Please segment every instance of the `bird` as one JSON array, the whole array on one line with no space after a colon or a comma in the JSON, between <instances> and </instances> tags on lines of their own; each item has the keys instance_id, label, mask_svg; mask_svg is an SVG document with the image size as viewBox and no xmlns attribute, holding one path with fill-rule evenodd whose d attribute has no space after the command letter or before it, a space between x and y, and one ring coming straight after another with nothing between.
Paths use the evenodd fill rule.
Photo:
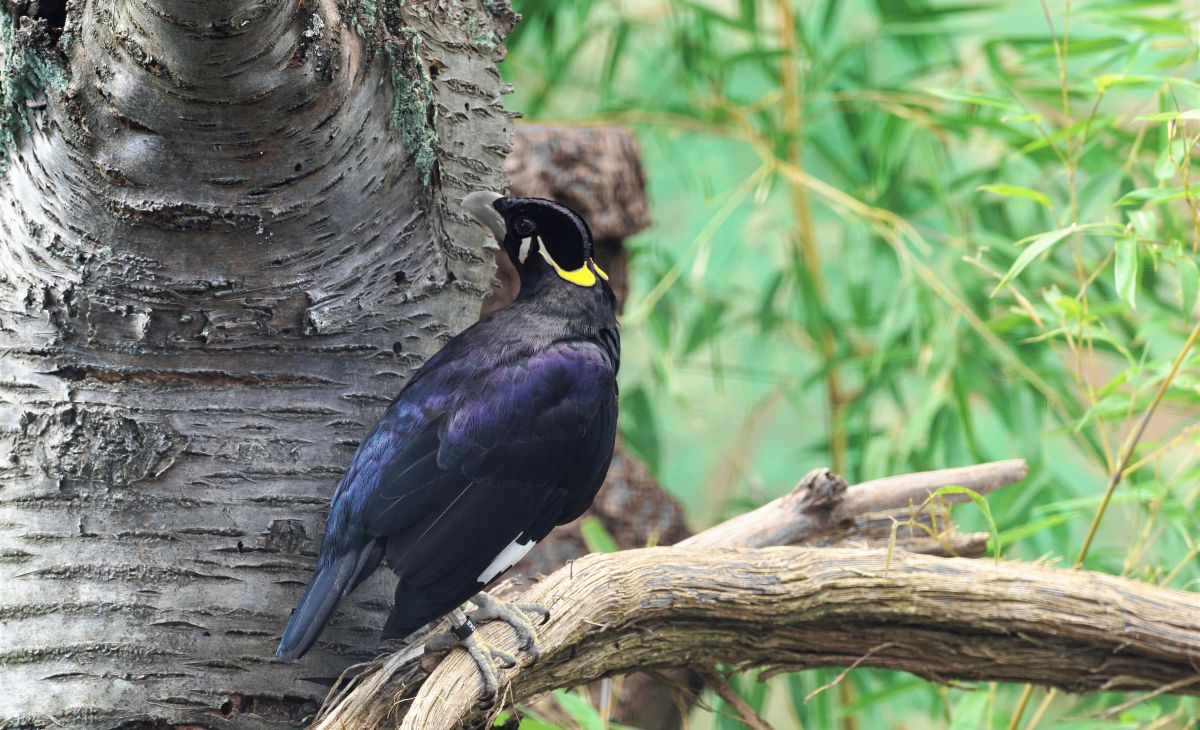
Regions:
<instances>
[{"instance_id":1,"label":"bird","mask_svg":"<svg viewBox=\"0 0 1200 730\"><path fill-rule=\"evenodd\" d=\"M579 214L559 202L480 191L464 197L462 207L493 233L519 274L517 298L453 337L415 372L360 443L334 494L315 571L288 622L276 653L282 660L296 660L312 646L340 602L383 563L398 577L394 605L383 630L383 639L400 639L449 613L450 631L428 641L430 651L466 648L481 673L484 696L497 695L500 667L515 665L514 657L481 639L476 624L500 619L514 628L523 650L536 661L539 654L535 626L549 618L542 606L497 601L483 592L558 525L577 519L589 507L607 475L616 439L620 345L615 298L606 274L595 262L591 230ZM478 609L467 615L461 608L469 599Z\"/></svg>"}]
</instances>

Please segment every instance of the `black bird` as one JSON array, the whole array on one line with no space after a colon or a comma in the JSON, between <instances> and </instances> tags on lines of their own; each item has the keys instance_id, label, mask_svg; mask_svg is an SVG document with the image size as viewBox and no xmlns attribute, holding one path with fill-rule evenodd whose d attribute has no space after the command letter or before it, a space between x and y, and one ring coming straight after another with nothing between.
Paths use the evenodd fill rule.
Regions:
<instances>
[{"instance_id":1,"label":"black bird","mask_svg":"<svg viewBox=\"0 0 1200 730\"><path fill-rule=\"evenodd\" d=\"M615 317L615 299L604 272L594 263L591 232L584 220L569 208L548 200L473 193L462 204L494 233L519 273L521 290L513 303L488 315L447 343L416 372L361 443L335 492L316 571L285 629L277 655L295 660L311 647L339 602L383 562L398 576L394 608L384 629L384 638L401 638L451 611L451 637L434 639L434 648L463 645L480 666L487 695L497 692L496 664L514 662L512 657L480 642L472 621L501 619L512 625L536 659L537 647L529 613L545 613L540 607L498 603L480 592L513 565L557 525L571 521L587 510L605 477L612 457L616 429L619 338ZM458 609L468 598L480 608L468 618Z\"/></svg>"}]
</instances>

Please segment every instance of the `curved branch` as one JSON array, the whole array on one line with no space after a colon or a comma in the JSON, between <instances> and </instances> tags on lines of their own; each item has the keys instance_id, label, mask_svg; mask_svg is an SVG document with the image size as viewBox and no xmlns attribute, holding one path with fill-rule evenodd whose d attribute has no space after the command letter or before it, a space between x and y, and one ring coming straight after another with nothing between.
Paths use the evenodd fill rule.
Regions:
<instances>
[{"instance_id":1,"label":"curved branch","mask_svg":"<svg viewBox=\"0 0 1200 730\"><path fill-rule=\"evenodd\" d=\"M746 515L741 515L681 542L676 547L760 547L798 543L849 546L886 546L919 553L973 557L983 554L988 534L954 534L947 513L937 504L923 511L914 508L925 504L930 493L943 486L960 485L984 494L1025 478L1028 469L1024 461L1019 459L884 478L850 487L826 469L812 469L790 493ZM367 717L357 724L370 727L392 712L392 703L381 702L379 698L395 698L396 703L411 701L424 677L418 662L421 652L419 637L410 640L408 648L370 663L347 683L336 686L319 717L320 727L355 727L355 721L344 726L347 718ZM498 594L512 596L526 589L518 577L494 589ZM896 527L905 522L911 527L902 531ZM946 503L960 498L950 495Z\"/></svg>"},{"instance_id":2,"label":"curved branch","mask_svg":"<svg viewBox=\"0 0 1200 730\"><path fill-rule=\"evenodd\" d=\"M720 663L787 670L855 664L903 670L937 681L982 680L1038 683L1076 692L1152 689L1175 682L1174 692L1200 694L1200 683L1187 684L1200 668L1200 605L1195 595L1100 574L1009 563L938 558L883 550L786 548L743 550L656 548L587 556L536 585L525 598L547 605L555 619L542 630L542 660L512 669L510 701L519 703L549 690L635 670ZM353 692L318 725L325 729L371 726L395 712L406 730L447 730L478 716L476 672L467 656L455 651L435 669L410 702L382 688L370 697ZM492 624L484 629L488 639L515 651L511 630Z\"/></svg>"}]
</instances>

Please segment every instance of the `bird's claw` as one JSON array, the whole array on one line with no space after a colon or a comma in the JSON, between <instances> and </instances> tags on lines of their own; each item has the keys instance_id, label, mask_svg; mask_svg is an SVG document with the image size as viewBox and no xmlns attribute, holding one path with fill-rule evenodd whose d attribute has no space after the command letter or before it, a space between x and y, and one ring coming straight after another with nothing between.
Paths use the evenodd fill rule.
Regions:
<instances>
[{"instance_id":1,"label":"bird's claw","mask_svg":"<svg viewBox=\"0 0 1200 730\"><path fill-rule=\"evenodd\" d=\"M540 649L537 642L536 626L545 623L550 613L541 605L497 601L483 592L470 599L478 608L465 616L457 609L451 615L451 629L430 638L425 645L427 653L434 654L446 652L455 647L461 647L469 654L477 667L483 682L483 702L491 704L498 696L502 669L511 669L517 665L516 657L484 639L477 629L477 624L500 620L512 627L521 643L520 648L535 661L540 658Z\"/></svg>"},{"instance_id":2,"label":"bird's claw","mask_svg":"<svg viewBox=\"0 0 1200 730\"><path fill-rule=\"evenodd\" d=\"M446 652L457 646L463 648L473 660L480 674L483 685L483 702L492 703L498 697L501 676L500 670L515 667L518 662L513 655L486 641L475 628L473 624L467 624L471 630L469 634L462 638L455 634L455 629L431 637L426 644L426 651L430 653L439 653Z\"/></svg>"},{"instance_id":3,"label":"bird's claw","mask_svg":"<svg viewBox=\"0 0 1200 730\"><path fill-rule=\"evenodd\" d=\"M538 604L533 604L498 601L485 593L479 593L470 600L479 608L467 615L477 624L495 621L503 621L513 629L521 643L520 649L529 654L535 662L540 658L536 626L544 625L549 618L549 610ZM534 621L535 615L539 620Z\"/></svg>"}]
</instances>

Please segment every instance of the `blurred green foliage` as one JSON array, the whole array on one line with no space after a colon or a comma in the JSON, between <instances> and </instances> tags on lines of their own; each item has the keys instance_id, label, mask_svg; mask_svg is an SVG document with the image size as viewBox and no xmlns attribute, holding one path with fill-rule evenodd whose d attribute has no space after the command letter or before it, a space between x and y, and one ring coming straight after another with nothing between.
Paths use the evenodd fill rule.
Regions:
<instances>
[{"instance_id":1,"label":"blurred green foliage","mask_svg":"<svg viewBox=\"0 0 1200 730\"><path fill-rule=\"evenodd\" d=\"M1007 558L1052 560L1194 591L1200 575L1196 526L1200 520L1200 358L1196 349L1200 196L1190 181L1200 128L1200 6L1193 2L1138 0L968 2L917 0L515 0L524 19L510 38L504 72L516 91L507 104L533 121L630 125L642 144L657 225L633 241L633 289L623 322L622 434L701 527L779 495L814 465L832 465L852 482L890 474L1020 456L1030 460L1030 479L988 497ZM804 699L838 675L835 669L778 677L764 684L739 675L733 685L777 727L1008 728L1022 693L1016 686L939 687L905 674L859 669L840 686ZM1156 697L1107 718L1099 715L1127 696L1055 697L1036 690L1021 727L1194 727L1200 714L1194 699ZM741 727L728 707L708 694L691 727ZM955 510L964 529L989 529L976 506Z\"/></svg>"}]
</instances>

